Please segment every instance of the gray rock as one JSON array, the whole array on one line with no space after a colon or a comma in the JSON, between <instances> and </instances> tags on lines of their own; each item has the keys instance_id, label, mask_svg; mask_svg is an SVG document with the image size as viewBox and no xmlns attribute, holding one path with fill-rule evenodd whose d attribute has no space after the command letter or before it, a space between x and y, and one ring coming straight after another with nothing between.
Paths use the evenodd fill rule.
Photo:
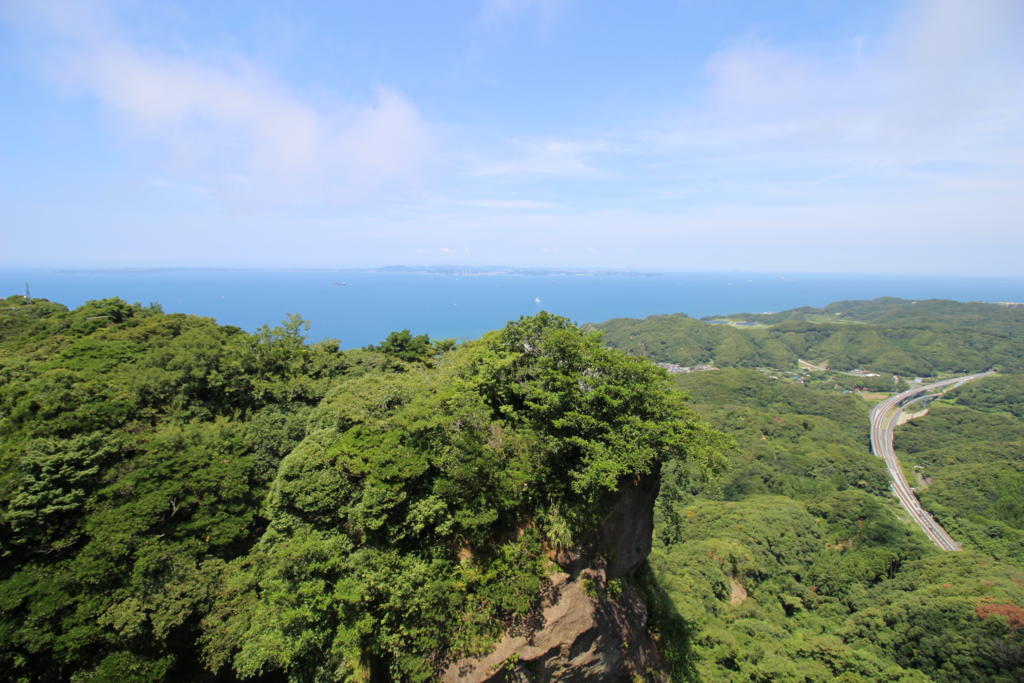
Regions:
<instances>
[{"instance_id":1,"label":"gray rock","mask_svg":"<svg viewBox=\"0 0 1024 683\"><path fill-rule=\"evenodd\" d=\"M640 567L650 552L653 526L653 508L659 485L657 473L622 483L619 493L609 500L610 507L599 528L578 547L558 553L556 559L564 571L551 575L539 618L528 628L507 633L487 656L456 661L445 670L441 679L450 683L467 683L481 681L630 681L639 678L651 681L667 681L666 668L647 629L647 609L636 588L627 581L618 581Z\"/></svg>"}]
</instances>

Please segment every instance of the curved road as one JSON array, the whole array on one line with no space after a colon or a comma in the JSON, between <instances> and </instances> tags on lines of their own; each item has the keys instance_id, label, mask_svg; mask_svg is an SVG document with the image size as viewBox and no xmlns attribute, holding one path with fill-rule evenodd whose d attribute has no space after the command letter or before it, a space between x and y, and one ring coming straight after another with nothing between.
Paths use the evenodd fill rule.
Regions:
<instances>
[{"instance_id":1,"label":"curved road","mask_svg":"<svg viewBox=\"0 0 1024 683\"><path fill-rule=\"evenodd\" d=\"M924 398L932 392L988 375L995 371L982 372L941 381L915 388L893 396L877 404L871 411L871 451L884 459L891 479L893 491L903 506L931 540L941 549L949 551L957 551L962 549L930 514L922 508L919 501L907 482L893 448L894 429L901 413L901 407Z\"/></svg>"}]
</instances>

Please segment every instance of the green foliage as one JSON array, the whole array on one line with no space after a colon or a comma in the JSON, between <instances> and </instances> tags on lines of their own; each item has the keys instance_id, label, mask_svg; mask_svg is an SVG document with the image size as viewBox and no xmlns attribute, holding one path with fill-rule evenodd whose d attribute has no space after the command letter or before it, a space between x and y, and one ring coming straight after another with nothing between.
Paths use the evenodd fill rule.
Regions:
<instances>
[{"instance_id":1,"label":"green foliage","mask_svg":"<svg viewBox=\"0 0 1024 683\"><path fill-rule=\"evenodd\" d=\"M450 339L441 340L432 342L427 334L415 336L407 329L397 332L393 332L378 346L369 345L368 350L381 352L387 360L390 369L402 370L410 363L428 364L433 360L454 349L456 345L454 340Z\"/></svg>"},{"instance_id":2,"label":"green foliage","mask_svg":"<svg viewBox=\"0 0 1024 683\"><path fill-rule=\"evenodd\" d=\"M978 388L967 384L951 393L952 404L942 400L932 406L927 416L916 419L896 431L896 448L910 459L925 484L919 494L920 499L960 542L1000 559L1024 563L1024 420L1016 416L1015 409L1020 393L1020 375L996 376L977 380Z\"/></svg>"},{"instance_id":3,"label":"green foliage","mask_svg":"<svg viewBox=\"0 0 1024 683\"><path fill-rule=\"evenodd\" d=\"M663 586L665 574L656 575L650 563L645 563L638 572L636 579L636 585L648 609L648 626L649 630L658 643L660 653L671 670L671 680L679 683L700 680L697 675L691 639L693 634L691 626L680 614L672 597Z\"/></svg>"},{"instance_id":4,"label":"green foliage","mask_svg":"<svg viewBox=\"0 0 1024 683\"><path fill-rule=\"evenodd\" d=\"M936 680L954 681L963 679L1009 681L1015 680L1024 661L1024 637L1004 617L984 615L986 605L1024 605L1023 573L1018 569L1010 571L986 558L969 553L936 555L915 562L893 580L874 589L875 604L852 616L845 625L847 636L855 642L867 643L893 652L900 665L926 671Z\"/></svg>"},{"instance_id":5,"label":"green foliage","mask_svg":"<svg viewBox=\"0 0 1024 683\"><path fill-rule=\"evenodd\" d=\"M871 300L854 300L834 302L822 308L802 307L777 313L761 314L740 313L723 317L730 319L748 320L764 324L772 324L788 321L813 321L830 320L845 323L903 324L946 324L966 327L971 326L987 327L1005 331L1019 331L1021 323L1024 319L1024 312L1018 307L976 302L960 302L936 299L911 301L893 297L881 297Z\"/></svg>"},{"instance_id":6,"label":"green foliage","mask_svg":"<svg viewBox=\"0 0 1024 683\"><path fill-rule=\"evenodd\" d=\"M927 500L936 502L948 509L969 517L979 517L1000 522L1024 531L1024 461L997 461L983 463L952 465L936 471L934 483L926 490Z\"/></svg>"},{"instance_id":7,"label":"green foliage","mask_svg":"<svg viewBox=\"0 0 1024 683\"><path fill-rule=\"evenodd\" d=\"M821 309L802 308L775 314L739 314L726 317L763 324L748 328L708 324L683 315L653 316L643 320L615 319L598 325L611 345L651 359L687 365L711 362L720 366L795 368L798 359L829 361L833 370L868 368L888 373L929 376L941 372L983 371L993 367L1007 371L1024 371L1024 309L987 304L944 301L907 301L890 298L864 302L840 302Z\"/></svg>"},{"instance_id":8,"label":"green foliage","mask_svg":"<svg viewBox=\"0 0 1024 683\"><path fill-rule=\"evenodd\" d=\"M737 369L676 375L677 385L690 396L695 403L751 406L761 410L804 415L815 415L827 418L845 427L860 430L865 413L863 404L851 396L838 395L833 392L806 389L798 385L773 380L757 371Z\"/></svg>"},{"instance_id":9,"label":"green foliage","mask_svg":"<svg viewBox=\"0 0 1024 683\"><path fill-rule=\"evenodd\" d=\"M805 383L808 387L830 390L849 391L859 390L873 392L899 392L908 389L909 385L899 377L888 373L869 373L879 375L875 377L851 375L840 372L832 372L822 373L816 372L806 376Z\"/></svg>"},{"instance_id":10,"label":"green foliage","mask_svg":"<svg viewBox=\"0 0 1024 683\"><path fill-rule=\"evenodd\" d=\"M896 450L912 454L915 461L929 458L923 452L941 450L953 444L996 442L1001 443L1014 443L1024 441L1024 422L1007 414L987 413L968 408L940 403L932 406L926 419L914 420L897 430L895 444ZM969 451L965 457L971 458Z\"/></svg>"},{"instance_id":11,"label":"green foliage","mask_svg":"<svg viewBox=\"0 0 1024 683\"><path fill-rule=\"evenodd\" d=\"M736 447L731 454L729 471L715 483L714 493L706 489L703 495L734 500L757 494L780 494L808 501L817 500L832 492L855 488L882 495L887 491L887 480L882 463L867 452L865 446L866 405L855 397L816 390L772 379L754 370L728 369L675 376L677 384L693 398L696 407L707 419L734 439ZM671 513L661 504L658 517L666 534L672 528Z\"/></svg>"},{"instance_id":12,"label":"green foliage","mask_svg":"<svg viewBox=\"0 0 1024 683\"><path fill-rule=\"evenodd\" d=\"M201 668L193 644L227 560L245 553L262 532L261 504L280 460L304 436L306 415L348 365L334 344L304 345L301 332L304 323L295 315L281 327L251 335L198 318L174 315L113 299L91 302L73 311L46 301L11 297L0 308L0 326L4 331L0 367L0 602L1 661L8 676L15 679L60 679L75 676L113 679L192 678Z\"/></svg>"},{"instance_id":13,"label":"green foliage","mask_svg":"<svg viewBox=\"0 0 1024 683\"><path fill-rule=\"evenodd\" d=\"M704 479L719 466L716 435L690 412L662 369L608 348L564 319L541 313L459 348L405 331L391 334L379 347L341 353L336 342L305 343L306 323L297 315L253 335L192 316L174 315L108 298L71 311L45 301L13 297L0 307L0 643L0 665L12 680L104 679L183 680L256 676L297 680L431 679L456 654L485 652L504 629L520 624L536 609L554 547L574 544L591 531L622 482L669 469L679 485Z\"/></svg>"},{"instance_id":14,"label":"green foliage","mask_svg":"<svg viewBox=\"0 0 1024 683\"><path fill-rule=\"evenodd\" d=\"M956 390L952 395L957 404L985 412L999 412L1008 413L1014 417L1024 420L1024 374L1000 374L986 377L966 384Z\"/></svg>"},{"instance_id":15,"label":"green foliage","mask_svg":"<svg viewBox=\"0 0 1024 683\"><path fill-rule=\"evenodd\" d=\"M856 643L842 635L843 616L851 609L833 593L846 598L881 580L876 571L862 571L870 554L830 545L828 529L802 505L781 497L755 497L742 502L725 504L705 502L688 507L684 515L688 522L681 542L658 546L650 558L655 577L690 630L676 636L692 647L691 666L695 666L694 679L717 680L727 676L740 680L823 680L845 676L867 679L927 680L889 660L886 652ZM835 585L826 586L818 582L827 575Z\"/></svg>"},{"instance_id":16,"label":"green foliage","mask_svg":"<svg viewBox=\"0 0 1024 683\"><path fill-rule=\"evenodd\" d=\"M659 497L648 599L654 624L666 619L672 642L663 649L678 648L680 680L1015 680L1024 664L1024 640L1003 614L1024 616L1024 533L1013 526L1020 508L1021 437L1002 396L986 396L987 414L957 406L935 405L932 414L897 429L897 449L906 448L934 481L920 497L957 539L978 552L940 554L902 515L889 493L882 463L867 452L867 405L857 398L785 382L751 370L734 369L679 375L676 383L694 398L694 408L734 440L728 473L716 481L691 480L685 495Z\"/></svg>"},{"instance_id":17,"label":"green foliage","mask_svg":"<svg viewBox=\"0 0 1024 683\"><path fill-rule=\"evenodd\" d=\"M312 416L313 432L282 462L267 501L269 527L253 552L229 566L227 606L245 605L245 609L215 610L205 621L206 659L213 668L229 662L240 676L282 670L292 679L359 677L362 670L396 678L430 678L446 656L484 652L504 627L526 617L539 597L542 578L551 571L543 548L578 541L600 517L602 502L627 477L657 472L664 461L713 459L701 441L704 431L683 406L664 373L650 364L604 348L594 334L583 334L566 320L541 313L448 353L434 368L412 367L386 377L361 376L339 383Z\"/></svg>"},{"instance_id":18,"label":"green foliage","mask_svg":"<svg viewBox=\"0 0 1024 683\"><path fill-rule=\"evenodd\" d=\"M413 336L407 328L399 332L392 332L379 347L370 347L374 350L378 350L388 356L407 362L423 362L431 356L433 349L428 335Z\"/></svg>"},{"instance_id":19,"label":"green foliage","mask_svg":"<svg viewBox=\"0 0 1024 683\"><path fill-rule=\"evenodd\" d=\"M485 652L501 633L534 619L554 551L588 536L623 482L661 475L654 552L634 581L650 608L650 624L676 680L1013 680L1024 666L1024 642L1015 618L1024 617L1024 462L1020 375L1000 375L967 385L934 405L930 415L898 429L896 446L921 476L921 499L968 551L940 554L899 514L880 461L867 451L867 402L839 391L863 379L816 372L805 387L742 367L670 377L649 362L605 347L600 336L547 313L523 319L465 346L396 331L377 347L341 352L336 342L305 343L306 323L297 315L255 334L110 298L70 310L49 301L9 297L0 304L0 662L10 680L188 680L248 678L307 680L429 680L457 656ZM763 325L743 329L670 316L605 324L610 342L660 360L751 367L792 367L797 359L830 359L833 368L871 367L904 375L1021 364L1021 311L977 304L877 300L743 318ZM594 590L604 597L625 589L614 580Z\"/></svg>"}]
</instances>

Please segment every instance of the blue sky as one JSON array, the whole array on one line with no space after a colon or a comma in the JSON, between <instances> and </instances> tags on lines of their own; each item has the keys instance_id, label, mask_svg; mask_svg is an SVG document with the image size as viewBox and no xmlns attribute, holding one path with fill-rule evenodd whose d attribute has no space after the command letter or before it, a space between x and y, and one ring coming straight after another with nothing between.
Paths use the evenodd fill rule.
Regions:
<instances>
[{"instance_id":1,"label":"blue sky","mask_svg":"<svg viewBox=\"0 0 1024 683\"><path fill-rule=\"evenodd\" d=\"M1024 274L1024 2L1018 0L750 1L480 0L473 2L58 2L9 0L0 5L0 266L361 266L440 263L615 267L643 269Z\"/></svg>"}]
</instances>

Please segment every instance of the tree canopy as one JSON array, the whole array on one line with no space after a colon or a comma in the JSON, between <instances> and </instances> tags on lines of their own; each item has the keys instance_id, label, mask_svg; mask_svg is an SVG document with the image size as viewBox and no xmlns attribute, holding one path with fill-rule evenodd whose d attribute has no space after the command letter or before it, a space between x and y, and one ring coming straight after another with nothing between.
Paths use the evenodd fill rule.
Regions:
<instances>
[{"instance_id":1,"label":"tree canopy","mask_svg":"<svg viewBox=\"0 0 1024 683\"><path fill-rule=\"evenodd\" d=\"M253 677L285 676L291 679L432 678L451 656L481 652L538 604L553 548L578 542L594 525L623 480L676 467L675 481L718 466L715 435L687 409L665 372L648 362L611 349L563 318L541 313L457 348L403 331L393 334L378 347L342 353L335 342L306 344L299 316L251 334L192 316L174 315L113 299L89 303L72 311L45 301L12 297L0 303L3 354L0 358L0 606L0 661L12 679Z\"/></svg>"},{"instance_id":2,"label":"tree canopy","mask_svg":"<svg viewBox=\"0 0 1024 683\"><path fill-rule=\"evenodd\" d=\"M645 319L615 319L594 326L605 332L608 344L654 360L685 365L712 363L720 367L754 367L795 368L799 359L829 363L834 370L868 369L905 376L984 371L993 368L1014 372L1024 371L1024 308L992 304L945 301L913 302L890 298L861 302L840 302L821 309L801 308L774 314L743 314L716 316L714 320L751 323L754 327L712 324L680 314L651 316Z\"/></svg>"}]
</instances>

